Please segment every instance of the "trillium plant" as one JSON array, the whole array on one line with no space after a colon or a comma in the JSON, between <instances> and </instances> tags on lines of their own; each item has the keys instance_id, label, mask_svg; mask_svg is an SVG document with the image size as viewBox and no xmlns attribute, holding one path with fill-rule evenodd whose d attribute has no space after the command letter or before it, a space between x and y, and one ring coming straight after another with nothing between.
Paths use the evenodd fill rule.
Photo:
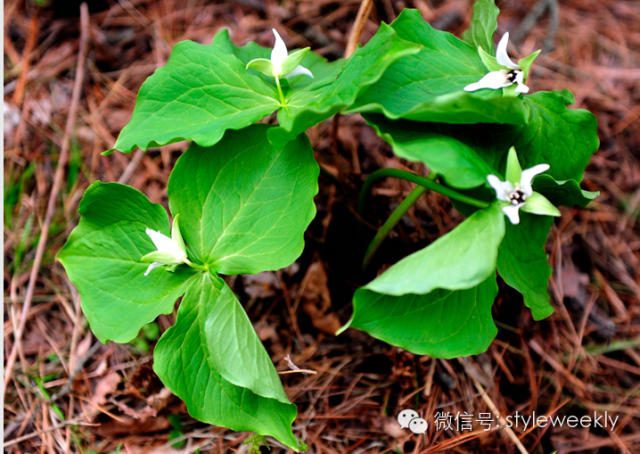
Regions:
<instances>
[{"instance_id":1,"label":"trillium plant","mask_svg":"<svg viewBox=\"0 0 640 454\"><path fill-rule=\"evenodd\" d=\"M354 293L352 318L338 332L353 328L414 353L449 358L485 352L497 333L491 310L498 291L497 277L519 292L536 321L553 313L546 287L552 271L544 247L559 206L587 206L598 194L580 189L584 170L598 146L595 117L587 111L566 107L575 101L569 90L531 92L531 66L538 52L514 63L507 53L508 33L493 48L499 10L492 0L477 0L469 29L459 38L431 27L416 10L406 10L390 25L382 23L378 32L349 58L329 62L308 48L289 52L276 29L273 49L251 43L239 48L222 29L208 45L185 40L175 45L168 63L150 76L140 89L132 118L108 153L147 149L185 140L191 141L170 175L167 192L169 213L137 190L122 184L95 182L86 191L79 207L81 219L58 256L81 295L84 313L99 341L130 342L145 324L174 311L179 300L175 324L162 335L154 350L154 370L167 387L183 400L193 418L232 429L271 436L295 451L305 450L304 441L291 429L298 410L287 396L272 361L225 276L276 270L292 264L303 252L305 231L315 216L314 196L318 193L319 168L305 130L338 114L360 113L399 158L426 165L428 177L396 169L377 170L362 184L361 217L367 218L367 193L379 178L402 178L418 185L379 229L362 260L370 264L378 245L406 211L427 189L442 193L465 218L456 228L387 268ZM277 111L277 125L259 123Z\"/></svg>"}]
</instances>

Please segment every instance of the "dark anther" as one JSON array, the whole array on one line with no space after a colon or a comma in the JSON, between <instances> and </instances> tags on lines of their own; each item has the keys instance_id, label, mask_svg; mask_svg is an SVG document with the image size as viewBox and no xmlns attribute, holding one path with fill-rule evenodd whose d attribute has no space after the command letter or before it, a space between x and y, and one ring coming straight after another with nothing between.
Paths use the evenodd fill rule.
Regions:
<instances>
[{"instance_id":1,"label":"dark anther","mask_svg":"<svg viewBox=\"0 0 640 454\"><path fill-rule=\"evenodd\" d=\"M509 198L511 203L515 205L526 202L525 201L525 196L524 192L518 189L516 190L510 194Z\"/></svg>"},{"instance_id":2,"label":"dark anther","mask_svg":"<svg viewBox=\"0 0 640 454\"><path fill-rule=\"evenodd\" d=\"M506 75L506 80L510 82L514 82L515 81L518 70L510 70Z\"/></svg>"}]
</instances>

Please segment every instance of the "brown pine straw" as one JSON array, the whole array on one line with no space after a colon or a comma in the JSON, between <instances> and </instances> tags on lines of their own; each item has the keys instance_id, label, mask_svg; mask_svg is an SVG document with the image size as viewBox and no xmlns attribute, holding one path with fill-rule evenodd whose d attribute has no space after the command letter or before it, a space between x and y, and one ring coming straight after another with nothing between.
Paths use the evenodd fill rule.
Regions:
<instances>
[{"instance_id":1,"label":"brown pine straw","mask_svg":"<svg viewBox=\"0 0 640 454\"><path fill-rule=\"evenodd\" d=\"M86 62L86 51L89 35L89 16L87 4L82 2L80 9L81 13L81 25L80 44L78 54L78 60L70 107L55 175L48 202L46 214L41 231L41 235L37 246L36 253L22 310L20 321L14 335L14 342L5 366L5 371L3 391L3 401L6 394L6 390L13 373L18 350L26 324L34 293L41 262L45 249L52 220L55 213L58 195L64 182L65 168L69 158L70 141L75 123L81 94Z\"/></svg>"},{"instance_id":2,"label":"brown pine straw","mask_svg":"<svg viewBox=\"0 0 640 454\"><path fill-rule=\"evenodd\" d=\"M564 427L529 428L515 433L529 452L585 452L600 449L632 453L639 444L640 419L637 415L640 363L639 284L640 134L637 106L640 102L640 33L640 6L637 2L570 0L560 2L560 22L553 51L538 58L532 68L532 91L568 88L576 95L576 108L585 108L597 114L601 148L592 158L581 187L602 193L588 209L562 209L563 216L556 221L547 248L554 271L550 291L556 312L541 322L533 321L519 294L502 285L493 308L500 332L486 353L472 359L487 381L476 378L501 412L512 411L566 415L607 411L620 417L614 432ZM121 443L132 454L157 453L172 446L166 439L171 428L140 429L127 422L126 433L107 430L124 426L76 396L91 397L108 374L118 373L123 379L102 408L124 420L124 407L139 412L149 396L127 392L131 377L151 365L152 356L125 344L102 347L87 330L84 314L76 310L79 299L60 264L51 260L80 218L76 211L84 190L96 180L117 182L133 160L119 154L102 157L131 115L141 83L168 57L174 43L188 38L207 45L220 27L228 27L237 46L253 41L270 47L272 26L287 29L291 48L310 46L330 61L343 56L360 1L302 0L281 3L246 0L230 3L139 0L113 3L107 11L90 10L90 47L74 131L68 161L82 168L67 195L65 178L54 215L5 400L5 429L9 454L30 452L66 453L82 451L114 452ZM433 430L420 437L398 429L397 412L411 406L428 420L438 411L490 412L472 378L457 362L411 355L352 329L337 337L314 330L300 308L306 303L302 279L308 269L309 255L298 260L296 277L284 272L271 297L259 296L245 306L278 370L286 370L288 353L300 367L318 373L280 375L288 396L300 409L292 430L309 445L311 454L379 454L383 452L518 452L502 430L466 432ZM56 16L50 8L39 11L40 34L32 51L23 104L5 138L5 181L17 181L32 163L36 175L28 178L5 229L6 293L5 358L9 357L20 320L36 250L56 169L55 156L62 147L77 66L80 20ZM388 166L422 172L423 167L396 157L359 116L342 116L335 136L343 185L321 175L316 228L309 231L305 247L328 269L330 286L346 285L340 262L348 255L345 249L337 262L325 249L336 248L336 236L349 233L339 209L351 209L350 198L369 173ZM390 245L411 253L451 229L462 220L446 199L433 194L418 201L404 223L395 230ZM240 451L248 435L200 423L189 417L180 399L172 395L151 422L165 422L168 414L179 414L184 424L185 454L200 447L203 454ZM34 10L21 0L7 1L5 7L6 99L10 105L17 86ZM176 144L148 152L127 175L128 183L158 203L166 203L166 185L170 170L187 146ZM469 1L405 0L405 7L417 8L429 23L460 36L470 23ZM366 222L378 227L411 187L390 179L375 189ZM316 160L335 174L330 120L309 130ZM539 0L523 0L515 6L502 1L497 38L505 31L513 32ZM365 43L382 21L388 23L401 12L396 2L382 0L374 4L359 41ZM514 49L516 59L544 46L551 19L546 12ZM330 288L334 310L343 323L351 316L350 295ZM51 122L39 123L33 112L61 98L64 103L53 106ZM50 378L42 384L52 398L46 403L30 373ZM11 267L22 236L29 237L19 266ZM173 314L156 320L162 332L174 323ZM247 289L247 276L238 276L235 290ZM52 413L54 403L68 419L64 423ZM270 438L271 453L288 452ZM350 155L354 142L361 174ZM53 164L48 153L49 141L56 147ZM387 260L376 271L381 272L394 261ZM29 216L34 216L31 230L25 225ZM347 282L352 289L367 282Z\"/></svg>"}]
</instances>

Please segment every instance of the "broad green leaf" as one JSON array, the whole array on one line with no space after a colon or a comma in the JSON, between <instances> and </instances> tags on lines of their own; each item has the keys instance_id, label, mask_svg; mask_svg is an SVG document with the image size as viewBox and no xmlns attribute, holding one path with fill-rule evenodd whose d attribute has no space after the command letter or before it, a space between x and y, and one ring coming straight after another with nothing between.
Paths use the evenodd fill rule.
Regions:
<instances>
[{"instance_id":1,"label":"broad green leaf","mask_svg":"<svg viewBox=\"0 0 640 454\"><path fill-rule=\"evenodd\" d=\"M549 302L549 295L547 291L549 277L551 276L552 270L548 263L545 247L553 218L548 216L541 216L524 213L520 213L520 223L516 226L507 221L505 237L499 249L497 268L499 273L507 284L517 290L523 295L525 305L530 308L534 319L539 320L546 318L554 311Z\"/></svg>"},{"instance_id":2,"label":"broad green leaf","mask_svg":"<svg viewBox=\"0 0 640 454\"><path fill-rule=\"evenodd\" d=\"M528 95L524 99L531 112L529 124L515 131L514 144L523 168L529 168L536 164L546 163L552 166L547 173L557 180L572 180L581 181L586 167L592 154L598 149L597 122L596 117L590 112L580 109L570 109L565 106L575 102L573 95L567 90L550 92L540 92Z\"/></svg>"},{"instance_id":3,"label":"broad green leaf","mask_svg":"<svg viewBox=\"0 0 640 454\"><path fill-rule=\"evenodd\" d=\"M539 92L523 97L530 113L530 124L515 125L482 123L474 124L449 124L436 121L446 121L446 117L420 127L440 134L452 137L464 143L476 151L498 175L504 176L506 172L507 152L511 146L515 147L522 168L530 168L537 164L548 163L551 167L547 174L560 181L569 180L582 181L584 170L591 156L598 149L597 125L595 116L586 110L578 109L571 109L565 106L573 102L573 95L567 90L559 92Z\"/></svg>"},{"instance_id":4,"label":"broad green leaf","mask_svg":"<svg viewBox=\"0 0 640 454\"><path fill-rule=\"evenodd\" d=\"M547 199L541 194L533 191L533 194L527 198L525 205L520 209L523 211L539 215L553 216L557 217L561 216L560 211Z\"/></svg>"},{"instance_id":5,"label":"broad green leaf","mask_svg":"<svg viewBox=\"0 0 640 454\"><path fill-rule=\"evenodd\" d=\"M391 65L380 80L359 95L353 106L348 109L347 113L362 112L384 113L390 119L402 118L419 121L458 123L494 123L525 124L529 113L520 97L504 97L501 90L482 90L475 92L465 92L464 87L481 79L488 71L475 47L448 33L436 30L424 21L418 10L404 10L392 26L400 38L422 45L422 49L414 55L404 57Z\"/></svg>"},{"instance_id":6,"label":"broad green leaf","mask_svg":"<svg viewBox=\"0 0 640 454\"><path fill-rule=\"evenodd\" d=\"M182 140L192 140L203 146L211 146L219 140L227 129L242 129L274 112L280 105L275 87L248 72L244 64L233 55L220 51L216 45L204 45L184 40L174 46L168 63L145 81L140 90L131 120L120 134L114 148L124 152L130 152L136 148L146 149L150 147L168 144Z\"/></svg>"},{"instance_id":7,"label":"broad green leaf","mask_svg":"<svg viewBox=\"0 0 640 454\"><path fill-rule=\"evenodd\" d=\"M281 144L303 132L310 127L330 117L353 103L358 95L368 86L376 82L393 62L401 58L418 52L420 46L400 38L392 28L382 22L379 30L364 47L359 48L345 63L339 76L330 84L320 81L310 85L304 90L291 90L285 94L286 105L278 111L278 121L281 128L270 130L270 139L276 143Z\"/></svg>"},{"instance_id":8,"label":"broad green leaf","mask_svg":"<svg viewBox=\"0 0 640 454\"><path fill-rule=\"evenodd\" d=\"M498 291L494 271L485 281L470 289L453 291L437 289L425 295L407 294L400 296L390 296L363 289L357 290L354 299L354 316L342 330L350 327L364 331L378 339L416 354L442 358L451 358L478 354L485 351L498 332L492 318L491 308Z\"/></svg>"},{"instance_id":9,"label":"broad green leaf","mask_svg":"<svg viewBox=\"0 0 640 454\"><path fill-rule=\"evenodd\" d=\"M180 214L180 223L184 237L191 253L218 273L225 274L254 273L282 268L291 264L302 252L304 245L303 233L315 215L314 197L318 190L317 181L319 170L307 137L303 134L282 148L276 148L267 139L268 125L257 124L240 131L228 131L216 146L205 148L193 143L179 159L170 177L168 189L170 207L174 215Z\"/></svg>"},{"instance_id":10,"label":"broad green leaf","mask_svg":"<svg viewBox=\"0 0 640 454\"><path fill-rule=\"evenodd\" d=\"M432 131L434 126L428 123L402 120L394 121L386 119L384 116L375 114L365 114L364 119L375 129L379 136L392 145L394 153L401 158L425 163L429 168L443 178L448 185L458 188L472 188L483 185L486 181L487 175L494 172L490 166L478 155L474 149L455 138Z\"/></svg>"},{"instance_id":11,"label":"broad green leaf","mask_svg":"<svg viewBox=\"0 0 640 454\"><path fill-rule=\"evenodd\" d=\"M165 385L186 403L189 413L196 419L238 431L246 431L272 436L296 451L301 450L290 426L296 417L296 405L257 395L248 389L234 385L222 378L221 374L216 370L206 353L210 347L202 330L201 312L202 308L200 304L201 293L205 292L205 276L201 275L189 289L179 308L176 324L164 333L154 350L154 369Z\"/></svg>"},{"instance_id":12,"label":"broad green leaf","mask_svg":"<svg viewBox=\"0 0 640 454\"><path fill-rule=\"evenodd\" d=\"M147 254L157 250L146 232L146 227L169 235L169 219L162 205L152 203L140 192L126 185L96 182L87 189L80 205L81 220L58 255L70 279L76 286L82 298L82 308L97 338L104 343L110 340L123 343L136 337L141 328L161 314L167 314L171 312L178 297L184 294L184 283L194 275L194 271L184 266L179 267L174 273L165 271L164 267L155 269L147 276L143 276L149 264L140 260Z\"/></svg>"},{"instance_id":13,"label":"broad green leaf","mask_svg":"<svg viewBox=\"0 0 640 454\"><path fill-rule=\"evenodd\" d=\"M281 382L271 360L256 333L247 315L229 286L219 277L205 273L201 279L201 288L196 295L199 308L199 322L201 334L204 338L206 343L205 353L209 361L224 379L237 386L249 389L254 393L260 396L277 400L285 404L289 403Z\"/></svg>"},{"instance_id":14,"label":"broad green leaf","mask_svg":"<svg viewBox=\"0 0 640 454\"><path fill-rule=\"evenodd\" d=\"M554 180L550 175L538 175L533 182L533 187L534 191L541 193L556 206L562 205L569 207L577 205L582 207L586 206L600 194L599 192L583 191L575 180L559 181Z\"/></svg>"},{"instance_id":15,"label":"broad green leaf","mask_svg":"<svg viewBox=\"0 0 640 454\"><path fill-rule=\"evenodd\" d=\"M289 78L290 86L294 89L299 89L314 84L314 86L325 85L336 79L342 68L346 60L342 59L331 62L313 52L308 52L304 57L300 64L311 71L315 75L313 79L307 76L293 76ZM270 59L272 49L261 46L254 42L251 42L241 47L235 46L232 42L229 37L228 31L223 30L215 35L213 43L226 52L234 55L246 65L249 61L259 58ZM274 77L265 77L263 79L275 88ZM282 82L286 83L284 79Z\"/></svg>"},{"instance_id":16,"label":"broad green leaf","mask_svg":"<svg viewBox=\"0 0 640 454\"><path fill-rule=\"evenodd\" d=\"M463 40L476 48L480 47L491 54L495 53L494 49L493 36L497 28L497 19L500 10L495 4L494 0L477 0L473 7L473 12L469 29L463 33Z\"/></svg>"},{"instance_id":17,"label":"broad green leaf","mask_svg":"<svg viewBox=\"0 0 640 454\"><path fill-rule=\"evenodd\" d=\"M364 288L378 293L397 296L411 293L420 295L427 294L436 289L456 290L469 289L483 282L495 269L499 246L505 233L504 215L496 203L489 208L477 211L453 230L427 247L404 258L368 284Z\"/></svg>"}]
</instances>

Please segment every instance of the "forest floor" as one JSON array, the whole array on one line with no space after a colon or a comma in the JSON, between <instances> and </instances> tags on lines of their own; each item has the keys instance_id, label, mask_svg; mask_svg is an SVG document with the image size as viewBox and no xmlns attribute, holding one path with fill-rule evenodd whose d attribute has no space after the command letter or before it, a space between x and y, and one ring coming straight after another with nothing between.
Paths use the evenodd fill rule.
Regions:
<instances>
[{"instance_id":1,"label":"forest floor","mask_svg":"<svg viewBox=\"0 0 640 454\"><path fill-rule=\"evenodd\" d=\"M476 420L493 405L503 414L579 416L605 412L617 421L614 429L571 427L513 429L529 453L640 453L640 22L639 1L553 0L498 0L501 11L497 36L508 30L520 56L544 47L529 81L533 91L569 88L576 96L576 106L597 114L600 146L586 172L582 188L602 193L587 209L563 209L551 232L547 253L555 271L549 283L555 314L535 323L518 294L503 284L492 311L500 332L486 353L461 360L440 360L408 353L352 329L335 338L334 331L350 317L353 291L372 277L360 273L363 247L354 212L363 179L377 168L398 167L421 173L426 169L394 157L390 149L358 115L341 117L334 145L330 119L308 131L318 162L339 177L339 182L321 175L316 217L306 235L307 245L301 258L287 269L230 279L279 371L288 370L287 358L316 375L282 375L286 391L299 412L293 428L314 453L515 453L517 449L504 429L488 430ZM125 182L147 194L152 201L167 205L167 179L186 142L142 152L101 156L129 120L140 84L167 60L173 45L186 38L207 44L223 26L237 45L253 41L271 47L271 27L277 28L290 48L309 47L330 59L342 57L360 3L356 0L235 1L220 4L197 0L90 1L86 62L78 100L71 99L80 50L79 2L57 0L41 10L30 0L7 0L5 4L4 323L5 363L15 347L16 359L6 373L4 408L5 453L100 453L247 452L247 434L209 426L190 418L183 403L164 388L151 369L153 347L159 334L173 324L174 315L162 316L131 344L99 344L81 314L79 297L55 256L78 221L77 207L85 189L95 180ZM430 193L422 197L382 246L375 265L380 269L453 228L461 219L445 197ZM460 36L469 24L472 3L467 0L376 0L361 37L363 44L375 33L381 21L392 22L404 7L416 8L435 27ZM379 227L413 186L390 179L376 186L368 222ZM416 408L431 424L423 437L399 428L395 416L406 407ZM432 420L437 412L474 415L471 430L436 430ZM47 207L62 150L69 143L69 156L48 218ZM524 20L529 11L546 4L546 12L533 20ZM31 296L27 294L34 261L38 269ZM286 452L276 441L270 439L271 453ZM48 235L45 248L38 253L37 245L41 235Z\"/></svg>"}]
</instances>

